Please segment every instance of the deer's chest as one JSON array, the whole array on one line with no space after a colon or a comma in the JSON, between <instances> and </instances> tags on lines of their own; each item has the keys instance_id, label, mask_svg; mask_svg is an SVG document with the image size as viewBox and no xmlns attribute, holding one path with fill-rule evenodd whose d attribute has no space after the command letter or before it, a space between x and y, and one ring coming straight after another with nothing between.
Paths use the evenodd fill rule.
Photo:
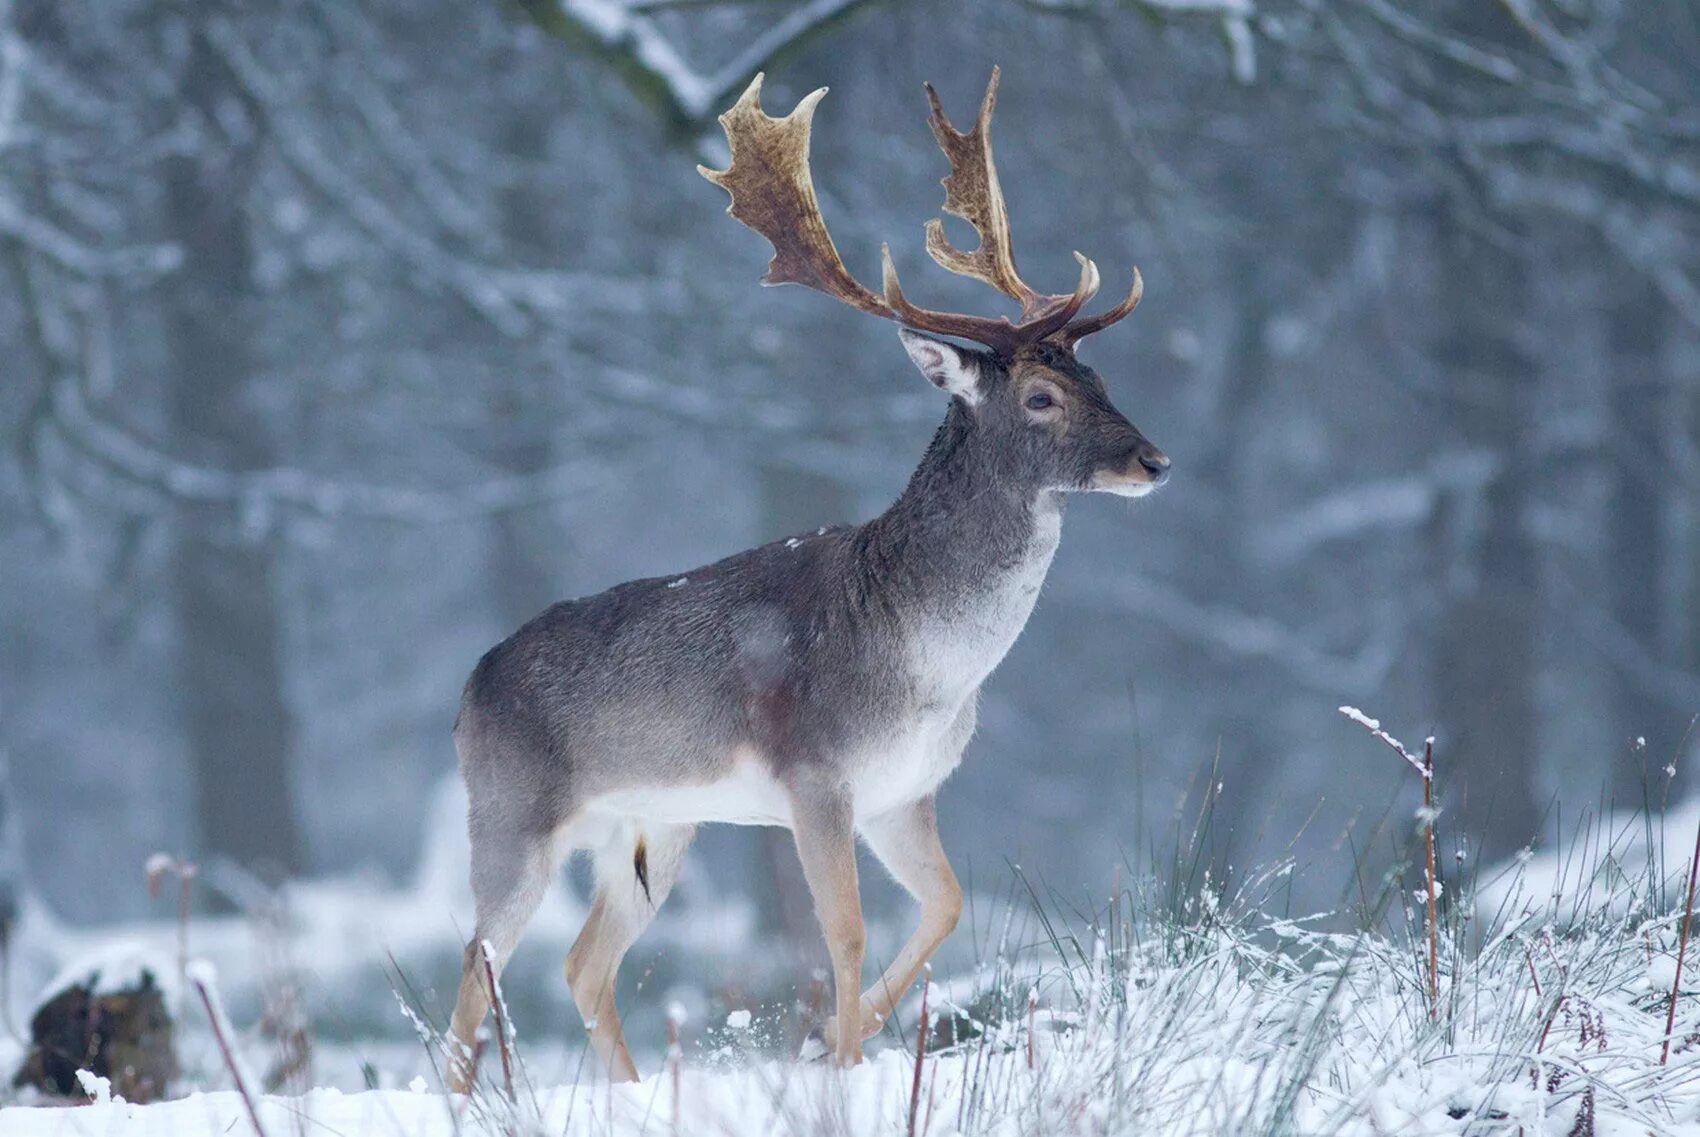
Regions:
<instances>
[{"instance_id":1,"label":"deer's chest","mask_svg":"<svg viewBox=\"0 0 1700 1137\"><path fill-rule=\"evenodd\" d=\"M1061 509L1049 506L1036 511L1032 532L1020 556L977 579L965 579L958 590L923 609L913 622L909 642L909 666L924 707L954 714L974 693L1006 655L1031 615L1060 539Z\"/></svg>"},{"instance_id":2,"label":"deer's chest","mask_svg":"<svg viewBox=\"0 0 1700 1137\"><path fill-rule=\"evenodd\" d=\"M975 695L971 692L967 701L950 714L930 713L909 727L865 750L854 767L853 790L857 817L878 816L888 810L920 800L935 792L960 762L965 747L974 730L977 712Z\"/></svg>"}]
</instances>

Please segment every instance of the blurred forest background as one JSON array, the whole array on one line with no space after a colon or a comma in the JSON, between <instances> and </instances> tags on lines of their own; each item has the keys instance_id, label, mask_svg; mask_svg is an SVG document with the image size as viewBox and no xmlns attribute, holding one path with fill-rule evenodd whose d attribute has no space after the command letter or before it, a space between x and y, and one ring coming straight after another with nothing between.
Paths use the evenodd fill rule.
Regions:
<instances>
[{"instance_id":1,"label":"blurred forest background","mask_svg":"<svg viewBox=\"0 0 1700 1137\"><path fill-rule=\"evenodd\" d=\"M1120 865L1160 861L1215 782L1214 859L1240 866L1296 846L1295 908L1333 903L1359 855L1380 866L1409 835L1412 787L1401 764L1334 712L1355 703L1409 738L1435 732L1451 827L1502 855L1590 807L1697 789L1686 731L1700 703L1700 17L1687 0L924 0L524 0L520 4L0 0L0 749L8 769L3 837L17 885L74 925L143 915L140 864L156 848L229 859L268 879L370 870L409 880L438 786L454 771L449 732L462 681L481 652L551 601L700 563L793 531L872 516L897 493L944 411L885 326L802 289L759 289L767 250L693 168L724 153L715 117L762 68L771 112L826 84L813 155L825 212L851 270L870 280L887 239L916 301L979 308L994 297L927 264L920 226L938 213L944 164L925 126L924 78L964 122L999 62L998 154L1027 277L1066 289L1076 247L1097 259L1112 286L1137 262L1148 284L1140 312L1085 351L1131 419L1175 459L1173 484L1147 502L1077 501L1050 583L1026 634L987 688L979 734L941 801L945 839L966 880L1007 875L1006 857L1061 889L1105 888ZM787 835L742 829L698 843L703 874L786 925Z\"/></svg>"}]
</instances>

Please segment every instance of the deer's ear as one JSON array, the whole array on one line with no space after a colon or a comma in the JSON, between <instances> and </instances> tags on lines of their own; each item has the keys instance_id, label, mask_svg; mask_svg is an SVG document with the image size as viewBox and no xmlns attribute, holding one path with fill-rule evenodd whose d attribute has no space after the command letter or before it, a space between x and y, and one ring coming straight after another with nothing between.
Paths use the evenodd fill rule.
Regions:
<instances>
[{"instance_id":1,"label":"deer's ear","mask_svg":"<svg viewBox=\"0 0 1700 1137\"><path fill-rule=\"evenodd\" d=\"M937 387L973 406L981 400L981 353L905 328L899 328L900 338L910 357L925 378Z\"/></svg>"}]
</instances>

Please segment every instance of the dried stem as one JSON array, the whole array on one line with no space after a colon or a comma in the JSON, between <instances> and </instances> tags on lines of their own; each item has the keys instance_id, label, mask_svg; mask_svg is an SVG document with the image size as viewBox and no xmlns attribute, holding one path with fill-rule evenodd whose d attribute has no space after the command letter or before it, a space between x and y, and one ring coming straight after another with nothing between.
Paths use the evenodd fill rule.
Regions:
<instances>
[{"instance_id":1,"label":"dried stem","mask_svg":"<svg viewBox=\"0 0 1700 1137\"><path fill-rule=\"evenodd\" d=\"M506 1016L494 972L490 949L487 942L481 946L485 970L496 1027L498 1046L502 1066L505 1092L510 1101L515 1100L510 1051L508 1043Z\"/></svg>"},{"instance_id":2,"label":"dried stem","mask_svg":"<svg viewBox=\"0 0 1700 1137\"><path fill-rule=\"evenodd\" d=\"M674 1137L679 1137L681 1126L682 1105L681 1100L681 1079L682 1051L680 1043L680 1016L670 1010L667 1016L668 1045L668 1061L672 1092L672 1119L671 1130Z\"/></svg>"},{"instance_id":3,"label":"dried stem","mask_svg":"<svg viewBox=\"0 0 1700 1137\"><path fill-rule=\"evenodd\" d=\"M908 1137L916 1137L916 1131L928 1026L928 997L930 986L930 966L924 970L920 1009L916 1032L916 1054L909 1107L907 1133Z\"/></svg>"},{"instance_id":4,"label":"dried stem","mask_svg":"<svg viewBox=\"0 0 1700 1137\"><path fill-rule=\"evenodd\" d=\"M1438 1019L1438 932L1436 906L1435 814L1433 803L1433 737L1425 738L1423 781L1426 855L1426 912L1428 947L1428 983L1431 1022Z\"/></svg>"},{"instance_id":5,"label":"dried stem","mask_svg":"<svg viewBox=\"0 0 1700 1137\"><path fill-rule=\"evenodd\" d=\"M1695 850L1691 862L1691 868L1684 912L1679 939L1679 948L1668 1010L1660 1064L1666 1065L1668 1060L1687 941L1688 940L1696 886L1696 876L1700 871L1700 825L1697 825Z\"/></svg>"},{"instance_id":6,"label":"dried stem","mask_svg":"<svg viewBox=\"0 0 1700 1137\"><path fill-rule=\"evenodd\" d=\"M198 871L195 865L179 861L178 951L180 976L186 968L189 956L189 935L191 911L191 897L193 882Z\"/></svg>"},{"instance_id":7,"label":"dried stem","mask_svg":"<svg viewBox=\"0 0 1700 1137\"><path fill-rule=\"evenodd\" d=\"M1423 806L1422 817L1425 846L1426 933L1428 947L1427 987L1431 1021L1438 1020L1438 930L1436 906L1435 813L1433 795L1433 737L1426 738L1421 759L1382 727L1378 720L1371 718L1355 707L1340 706L1339 713L1368 730L1372 735L1399 755L1416 771L1423 781Z\"/></svg>"},{"instance_id":8,"label":"dried stem","mask_svg":"<svg viewBox=\"0 0 1700 1137\"><path fill-rule=\"evenodd\" d=\"M193 882L198 874L198 866L184 857L175 857L165 853L157 853L149 858L145 869L146 885L150 897L157 897L163 877L168 873L175 874L179 880L178 927L178 966L180 979L186 979L189 956L189 935Z\"/></svg>"},{"instance_id":9,"label":"dried stem","mask_svg":"<svg viewBox=\"0 0 1700 1137\"><path fill-rule=\"evenodd\" d=\"M1037 993L1036 989L1030 989L1028 1001L1028 1026L1026 1046L1026 1059L1029 1070L1035 1069L1035 1033L1036 1025Z\"/></svg>"},{"instance_id":10,"label":"dried stem","mask_svg":"<svg viewBox=\"0 0 1700 1137\"><path fill-rule=\"evenodd\" d=\"M198 993L206 1012L220 1052L250 1118L256 1137L267 1137L258 1114L256 1103L241 1072L223 1028L222 1017L215 1008L213 998L206 983L197 975L191 975L190 980Z\"/></svg>"}]
</instances>

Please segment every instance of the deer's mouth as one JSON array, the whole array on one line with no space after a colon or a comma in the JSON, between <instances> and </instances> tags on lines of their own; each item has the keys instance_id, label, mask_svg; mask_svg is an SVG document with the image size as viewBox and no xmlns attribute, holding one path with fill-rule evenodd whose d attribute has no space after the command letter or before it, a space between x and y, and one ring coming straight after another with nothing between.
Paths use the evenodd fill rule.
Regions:
<instances>
[{"instance_id":1,"label":"deer's mouth","mask_svg":"<svg viewBox=\"0 0 1700 1137\"><path fill-rule=\"evenodd\" d=\"M1158 479L1141 470L1133 473L1122 472L1102 471L1095 475L1088 488L1092 491L1109 493L1119 496L1131 498L1142 497L1154 491L1160 483Z\"/></svg>"}]
</instances>

